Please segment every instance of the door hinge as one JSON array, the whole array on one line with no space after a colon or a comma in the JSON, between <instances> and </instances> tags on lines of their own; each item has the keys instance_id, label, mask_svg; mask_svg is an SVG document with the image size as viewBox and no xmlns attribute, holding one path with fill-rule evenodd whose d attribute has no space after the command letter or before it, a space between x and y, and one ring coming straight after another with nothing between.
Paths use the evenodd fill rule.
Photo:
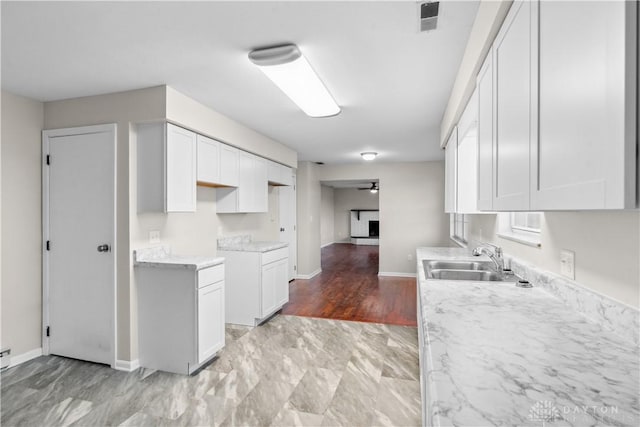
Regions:
<instances>
[{"instance_id":1,"label":"door hinge","mask_svg":"<svg viewBox=\"0 0 640 427\"><path fill-rule=\"evenodd\" d=\"M49 251L50 251L50 242L48 239L46 242L46 250Z\"/></svg>"},{"instance_id":2,"label":"door hinge","mask_svg":"<svg viewBox=\"0 0 640 427\"><path fill-rule=\"evenodd\" d=\"M294 271L297 271L297 267L298 266L294 265Z\"/></svg>"},{"instance_id":3,"label":"door hinge","mask_svg":"<svg viewBox=\"0 0 640 427\"><path fill-rule=\"evenodd\" d=\"M296 231L296 227L294 224L293 229L295 231Z\"/></svg>"},{"instance_id":4,"label":"door hinge","mask_svg":"<svg viewBox=\"0 0 640 427\"><path fill-rule=\"evenodd\" d=\"M50 165L50 155L46 155L46 164L49 165Z\"/></svg>"},{"instance_id":5,"label":"door hinge","mask_svg":"<svg viewBox=\"0 0 640 427\"><path fill-rule=\"evenodd\" d=\"M50 335L50 328L51 327L47 326L46 331L46 336L49 337Z\"/></svg>"}]
</instances>

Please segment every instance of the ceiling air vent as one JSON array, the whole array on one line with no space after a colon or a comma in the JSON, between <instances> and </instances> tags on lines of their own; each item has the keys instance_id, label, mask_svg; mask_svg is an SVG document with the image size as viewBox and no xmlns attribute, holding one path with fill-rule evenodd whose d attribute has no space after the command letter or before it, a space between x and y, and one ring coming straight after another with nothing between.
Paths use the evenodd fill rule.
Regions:
<instances>
[{"instance_id":1,"label":"ceiling air vent","mask_svg":"<svg viewBox=\"0 0 640 427\"><path fill-rule=\"evenodd\" d=\"M437 28L438 13L439 7L439 2L428 2L420 4L420 31L422 32L434 30Z\"/></svg>"}]
</instances>

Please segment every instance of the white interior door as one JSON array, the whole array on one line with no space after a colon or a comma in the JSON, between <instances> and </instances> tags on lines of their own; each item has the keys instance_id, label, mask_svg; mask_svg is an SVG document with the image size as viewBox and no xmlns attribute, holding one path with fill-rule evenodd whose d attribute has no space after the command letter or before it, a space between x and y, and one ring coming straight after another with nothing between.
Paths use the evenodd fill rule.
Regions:
<instances>
[{"instance_id":1,"label":"white interior door","mask_svg":"<svg viewBox=\"0 0 640 427\"><path fill-rule=\"evenodd\" d=\"M44 132L43 151L50 156L50 165L44 167L44 213L45 331L49 326L48 353L111 365L115 363L115 286L114 282L115 272L115 124Z\"/></svg>"},{"instance_id":2,"label":"white interior door","mask_svg":"<svg viewBox=\"0 0 640 427\"><path fill-rule=\"evenodd\" d=\"M296 219L296 178L294 174L293 179L293 185L289 186L284 186L278 187L279 195L280 240L282 242L288 243L289 252L288 273L289 280L295 279L297 272L297 242Z\"/></svg>"}]
</instances>

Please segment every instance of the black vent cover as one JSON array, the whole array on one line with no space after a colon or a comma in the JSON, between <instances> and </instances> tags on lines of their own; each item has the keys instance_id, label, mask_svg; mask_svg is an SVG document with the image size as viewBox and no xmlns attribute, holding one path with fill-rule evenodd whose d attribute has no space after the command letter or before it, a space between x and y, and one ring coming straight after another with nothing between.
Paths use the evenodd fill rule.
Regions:
<instances>
[{"instance_id":1,"label":"black vent cover","mask_svg":"<svg viewBox=\"0 0 640 427\"><path fill-rule=\"evenodd\" d=\"M420 31L428 31L433 30L437 28L437 23L439 8L439 2L427 2L421 4L420 11Z\"/></svg>"}]
</instances>

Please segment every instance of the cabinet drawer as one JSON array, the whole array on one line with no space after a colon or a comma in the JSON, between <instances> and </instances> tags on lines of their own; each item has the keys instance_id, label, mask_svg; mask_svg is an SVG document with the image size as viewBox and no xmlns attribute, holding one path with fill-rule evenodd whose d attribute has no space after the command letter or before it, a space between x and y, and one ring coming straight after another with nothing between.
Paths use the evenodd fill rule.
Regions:
<instances>
[{"instance_id":1,"label":"cabinet drawer","mask_svg":"<svg viewBox=\"0 0 640 427\"><path fill-rule=\"evenodd\" d=\"M288 246L283 248L277 249L272 251L264 252L262 255L262 265L265 265L281 259L288 258L289 253Z\"/></svg>"},{"instance_id":2,"label":"cabinet drawer","mask_svg":"<svg viewBox=\"0 0 640 427\"><path fill-rule=\"evenodd\" d=\"M200 270L198 273L198 289L208 285L224 280L224 265L218 265Z\"/></svg>"}]
</instances>

